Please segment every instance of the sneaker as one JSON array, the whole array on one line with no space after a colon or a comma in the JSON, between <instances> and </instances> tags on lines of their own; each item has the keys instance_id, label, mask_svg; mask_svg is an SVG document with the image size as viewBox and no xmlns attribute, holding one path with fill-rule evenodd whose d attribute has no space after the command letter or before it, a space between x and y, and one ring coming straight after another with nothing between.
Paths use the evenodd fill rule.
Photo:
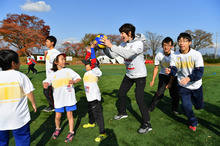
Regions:
<instances>
[{"instance_id":1,"label":"sneaker","mask_svg":"<svg viewBox=\"0 0 220 146\"><path fill-rule=\"evenodd\" d=\"M196 131L197 126L193 126L189 125L189 129L193 130L191 131Z\"/></svg>"},{"instance_id":2,"label":"sneaker","mask_svg":"<svg viewBox=\"0 0 220 146\"><path fill-rule=\"evenodd\" d=\"M73 140L74 134L74 132L69 132L65 140L65 142L69 142Z\"/></svg>"},{"instance_id":3,"label":"sneaker","mask_svg":"<svg viewBox=\"0 0 220 146\"><path fill-rule=\"evenodd\" d=\"M171 112L175 115L179 115L181 114L177 111L172 110L174 111Z\"/></svg>"},{"instance_id":4,"label":"sneaker","mask_svg":"<svg viewBox=\"0 0 220 146\"><path fill-rule=\"evenodd\" d=\"M43 111L47 112L51 112L55 110L54 109L53 107L48 107L43 110Z\"/></svg>"},{"instance_id":5,"label":"sneaker","mask_svg":"<svg viewBox=\"0 0 220 146\"><path fill-rule=\"evenodd\" d=\"M55 129L54 134L53 132L52 138L55 139L58 137L61 131L61 127L60 129Z\"/></svg>"},{"instance_id":6,"label":"sneaker","mask_svg":"<svg viewBox=\"0 0 220 146\"><path fill-rule=\"evenodd\" d=\"M123 118L127 118L129 116L126 114L118 114L114 116L114 117L115 120L119 120Z\"/></svg>"},{"instance_id":7,"label":"sneaker","mask_svg":"<svg viewBox=\"0 0 220 146\"><path fill-rule=\"evenodd\" d=\"M150 124L143 124L140 128L139 130L138 128L138 133L143 134L148 132L152 130L152 128Z\"/></svg>"},{"instance_id":8,"label":"sneaker","mask_svg":"<svg viewBox=\"0 0 220 146\"><path fill-rule=\"evenodd\" d=\"M100 142L108 137L107 136L104 132L104 134L101 134L96 138L95 139L96 142Z\"/></svg>"},{"instance_id":9,"label":"sneaker","mask_svg":"<svg viewBox=\"0 0 220 146\"><path fill-rule=\"evenodd\" d=\"M83 128L86 128L95 127L95 123L92 124L88 123L89 124L85 124L84 123Z\"/></svg>"}]
</instances>

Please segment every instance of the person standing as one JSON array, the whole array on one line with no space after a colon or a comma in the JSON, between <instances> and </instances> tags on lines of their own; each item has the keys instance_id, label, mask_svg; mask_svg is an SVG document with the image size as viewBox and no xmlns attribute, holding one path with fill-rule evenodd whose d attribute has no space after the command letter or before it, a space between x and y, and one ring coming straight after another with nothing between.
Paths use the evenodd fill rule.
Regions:
<instances>
[{"instance_id":1,"label":"person standing","mask_svg":"<svg viewBox=\"0 0 220 146\"><path fill-rule=\"evenodd\" d=\"M29 146L31 141L30 138L31 137L30 132L30 125L29 123L31 119L28 104L28 99L29 99L33 108L36 113L37 109L33 92L34 90L33 85L28 77L24 74L18 71L20 67L20 62L18 54L14 51L10 50L0 50L0 67L3 69L0 72L0 109L1 113L0 124L0 146L5 146L9 145L10 133L11 130L15 140L15 146Z\"/></svg>"},{"instance_id":2,"label":"person standing","mask_svg":"<svg viewBox=\"0 0 220 146\"><path fill-rule=\"evenodd\" d=\"M161 68L159 75L159 80L157 92L154 96L149 107L149 111L153 111L159 101L163 98L165 90L168 89L169 89L170 96L172 101L172 113L174 113L176 115L180 114L177 111L180 98L179 97L177 83L177 77L169 76L165 73L165 69L170 66L170 60L171 54L175 53L171 50L173 47L173 41L170 37L166 37L162 42L162 45L163 51L160 52L156 54L155 59L155 65L153 73L152 81L150 83L151 88L154 84L155 79L159 69L159 64Z\"/></svg>"},{"instance_id":3,"label":"person standing","mask_svg":"<svg viewBox=\"0 0 220 146\"><path fill-rule=\"evenodd\" d=\"M121 33L121 38L123 42L118 46L112 44L109 39L105 38L103 38L104 43L102 43L108 47L109 48L104 49L104 53L109 57L113 59L117 57L117 56L121 56L124 60L124 64L126 65L126 73L119 89L118 97L119 99L119 113L115 116L114 117L115 120L119 120L123 118L127 118L128 116L126 110L126 95L134 83L136 84L135 94L136 100L140 110L143 120L143 122L138 130L138 132L142 134L151 131L152 129L150 122L150 118L146 103L144 101L144 90L146 83L147 70L145 65L144 54L143 56L145 38L144 35L140 34L135 35L135 28L132 24L126 23L119 28L120 35Z\"/></svg>"},{"instance_id":4,"label":"person standing","mask_svg":"<svg viewBox=\"0 0 220 146\"><path fill-rule=\"evenodd\" d=\"M49 58L55 54L60 53L60 51L58 51L58 50L54 48L56 44L57 40L54 36L50 36L46 37L46 47L50 48L49 49L48 51L45 51L46 60L45 64L46 68L46 79L52 72L53 74L52 66L53 68L53 62L49 61L52 60ZM49 86L47 86L49 87L45 89L44 87L43 92L49 104L50 105L43 110L43 111L47 112L51 112L54 111L54 104L53 93L53 89L51 85Z\"/></svg>"},{"instance_id":5,"label":"person standing","mask_svg":"<svg viewBox=\"0 0 220 146\"><path fill-rule=\"evenodd\" d=\"M201 53L195 50L190 47L192 40L191 36L187 33L183 32L185 33L180 33L177 39L178 43L180 49L174 53L171 57L170 63L170 67L165 69L166 74L172 75L173 77L177 73L179 92L182 103L181 107L186 116L187 116L189 124L189 129L196 131L197 125L198 125L198 121L195 116L192 107L194 104L195 109L198 110L203 108L204 104L203 96L202 83L202 78L204 70L204 64L203 59Z\"/></svg>"},{"instance_id":6,"label":"person standing","mask_svg":"<svg viewBox=\"0 0 220 146\"><path fill-rule=\"evenodd\" d=\"M104 120L103 113L103 109L101 101L101 95L100 90L98 85L98 81L102 74L101 70L99 68L99 64L97 59L96 59L94 47L97 45L92 43L91 46L91 48L89 47L86 48L87 52L85 59L81 61L85 64L86 73L84 75L83 80L86 96L88 102L87 103L88 112L89 116L89 123L83 125L83 128L88 128L95 127L95 121L99 127L99 136L96 138L95 139L96 142L100 142L105 139L107 138L107 134L105 132Z\"/></svg>"}]
</instances>

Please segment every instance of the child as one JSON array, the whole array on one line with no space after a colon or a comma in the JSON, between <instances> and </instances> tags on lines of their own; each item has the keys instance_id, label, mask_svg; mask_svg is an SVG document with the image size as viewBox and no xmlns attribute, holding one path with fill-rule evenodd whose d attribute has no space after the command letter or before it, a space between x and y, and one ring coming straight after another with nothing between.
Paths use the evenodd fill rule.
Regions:
<instances>
[{"instance_id":1,"label":"child","mask_svg":"<svg viewBox=\"0 0 220 146\"><path fill-rule=\"evenodd\" d=\"M96 59L95 54L94 48L95 44L91 44L91 49L89 48L87 48L87 54L85 60L82 60L82 61L85 65L86 70L87 72L85 73L83 78L86 95L88 103L87 103L89 118L89 123L82 126L85 128L93 127L95 126L95 122L97 123L99 127L99 131L100 135L94 140L97 142L99 142L108 137L106 136L104 125L103 110L101 102L101 94L97 83L99 78L101 77L102 73L98 67L98 63ZM91 57L91 61L90 59Z\"/></svg>"},{"instance_id":2,"label":"child","mask_svg":"<svg viewBox=\"0 0 220 146\"><path fill-rule=\"evenodd\" d=\"M72 70L68 68L65 68L65 60L66 54L56 53L51 56L49 60L53 62L53 66L52 70L55 71L49 75L46 80L43 81L43 86L44 88L48 88L48 86L52 85L54 91L53 92L55 110L56 114L55 118L55 122L56 128L52 136L53 139L56 139L59 135L61 131L60 125L60 121L62 113L66 110L69 123L69 132L65 140L65 142L71 142L74 136L74 130L73 132L74 126L73 111L77 110L76 104L76 100L74 86L71 84L75 84L78 83L81 79L81 78L77 73Z\"/></svg>"},{"instance_id":3,"label":"child","mask_svg":"<svg viewBox=\"0 0 220 146\"><path fill-rule=\"evenodd\" d=\"M123 118L127 118L128 116L126 110L126 95L127 93L133 85L135 82L136 86L135 93L136 100L140 110L142 116L143 122L142 121L141 126L138 130L138 133L143 134L148 132L152 130L152 128L150 122L150 116L148 111L147 106L144 100L144 91L146 83L147 70L145 65L144 54L144 46L146 42L146 40L143 34L136 34L135 36L135 30L136 28L131 24L127 23L122 25L119 29L120 35L121 33L121 38L123 42L118 46L112 44L109 39L103 38L104 42L104 43L108 48L104 49L104 53L109 57L113 59L117 57L117 56L121 56L124 60L124 64L126 65L126 73L122 82L120 86L119 93L118 91L119 109L118 114L114 116L114 120L119 120Z\"/></svg>"},{"instance_id":4,"label":"child","mask_svg":"<svg viewBox=\"0 0 220 146\"><path fill-rule=\"evenodd\" d=\"M27 98L29 99L35 112L37 111L34 95L33 94L34 88L31 82L28 77L24 74L18 71L20 66L19 58L17 53L11 50L2 50L0 53L0 67L3 69L0 72L0 109L1 113L0 124L0 145L9 145L9 132L12 131L17 146L30 146L30 129L29 122L31 118L29 113L28 102Z\"/></svg>"},{"instance_id":5,"label":"child","mask_svg":"<svg viewBox=\"0 0 220 146\"><path fill-rule=\"evenodd\" d=\"M54 48L56 44L57 40L54 36L48 36L46 39L46 47L50 48L49 49L48 51L45 51L45 55L46 61L45 60L46 72L46 78L54 71L52 70L51 69L53 65L53 62L49 61L51 60L50 57L54 54L61 53L56 49ZM43 111L47 112L51 112L54 111L54 106L53 91L52 86L48 86L48 88L44 89L44 91L43 92L49 104L50 105L43 110Z\"/></svg>"},{"instance_id":6,"label":"child","mask_svg":"<svg viewBox=\"0 0 220 146\"><path fill-rule=\"evenodd\" d=\"M37 71L34 67L37 62L35 60L34 56L30 53L27 52L27 59L28 69L28 73L26 74L29 74L30 70L34 73L32 74L36 74L37 72Z\"/></svg>"},{"instance_id":7,"label":"child","mask_svg":"<svg viewBox=\"0 0 220 146\"><path fill-rule=\"evenodd\" d=\"M191 36L187 33L180 33L180 34L177 39L180 50L176 51L171 57L170 66L170 68L166 68L165 72L173 76L177 73L178 82L179 86L179 92L182 103L182 109L186 116L187 116L189 124L189 129L196 131L197 126L198 122L194 114L192 107L193 104L196 110L198 110L203 108L204 104L203 98L202 81L202 77L204 70L204 66L203 59L201 53L191 48L190 47L192 40Z\"/></svg>"},{"instance_id":8,"label":"child","mask_svg":"<svg viewBox=\"0 0 220 146\"><path fill-rule=\"evenodd\" d=\"M151 104L149 108L150 111L153 111L159 101L163 98L165 90L168 88L169 88L169 92L172 100L172 113L174 113L176 115L180 114L177 112L179 101L179 97L177 83L177 78L175 77L169 76L165 73L165 69L170 66L170 60L171 54L175 53L171 50L173 47L173 41L170 37L166 37L162 42L162 45L163 51L162 51L158 53L157 54L155 58L155 66L154 68L152 80L150 84L151 88L154 84L154 81L156 77L158 70L160 64L161 70L159 74L159 80L157 92L154 96L151 102Z\"/></svg>"}]
</instances>

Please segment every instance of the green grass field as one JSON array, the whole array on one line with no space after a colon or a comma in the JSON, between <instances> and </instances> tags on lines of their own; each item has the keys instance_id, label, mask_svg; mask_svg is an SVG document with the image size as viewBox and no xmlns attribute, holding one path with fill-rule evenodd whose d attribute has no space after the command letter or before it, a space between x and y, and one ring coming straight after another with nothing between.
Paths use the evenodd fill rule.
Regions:
<instances>
[{"instance_id":1,"label":"green grass field","mask_svg":"<svg viewBox=\"0 0 220 146\"><path fill-rule=\"evenodd\" d=\"M38 74L35 75L31 74L28 75L35 88L34 94L35 96L38 110L35 114L29 102L29 105L32 119L30 123L31 133L31 145L45 146L43 145L52 146L72 145L81 146L94 146L98 145L121 146L134 145L138 146L153 145L219 145L220 139L220 76L220 66L205 66L205 70L203 78L203 88L205 105L204 109L198 111L194 110L196 117L198 118L199 124L196 132L189 130L187 124L187 118L182 114L178 116L174 116L171 112L171 101L168 90L165 95L152 113L150 113L152 126L153 130L146 134L142 134L136 133L141 121L140 112L136 103L134 91L136 86L133 86L127 95L127 108L128 118L117 121L112 119L116 113L117 115L117 105L118 107L117 96L118 90L125 73L125 65L101 65L101 69L103 74L99 82L100 90L102 94L103 104L102 102L106 131L109 137L100 143L96 143L94 140L98 135L98 126L89 129L85 129L81 126L88 122L87 104L82 81L75 86L78 110L74 112L75 126L75 130L76 134L72 142L67 144L64 141L69 129L66 114L63 114L61 122L62 131L59 137L55 141L51 137L55 127L54 120L55 112L47 113L42 111L48 104L43 94L42 82L45 78L45 65L37 65ZM158 79L157 77L153 88L149 86L152 76L154 65L147 65L148 72L146 88L145 89L145 101L148 106L157 88ZM66 67L72 69L78 73L79 73L82 78L85 72L83 65L72 65ZM20 68L20 72L27 73L27 65L23 65ZM10 145L14 145L14 139L11 135L10 141ZM179 110L181 113L181 109L179 105Z\"/></svg>"}]
</instances>

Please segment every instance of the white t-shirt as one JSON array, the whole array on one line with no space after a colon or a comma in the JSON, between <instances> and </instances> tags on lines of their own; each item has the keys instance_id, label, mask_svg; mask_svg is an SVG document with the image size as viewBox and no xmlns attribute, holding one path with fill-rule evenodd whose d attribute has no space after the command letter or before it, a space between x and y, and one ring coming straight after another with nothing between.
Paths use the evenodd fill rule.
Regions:
<instances>
[{"instance_id":1,"label":"white t-shirt","mask_svg":"<svg viewBox=\"0 0 220 146\"><path fill-rule=\"evenodd\" d=\"M101 77L102 73L100 69L97 67L95 67L95 68L91 70L86 72L84 75L83 79L85 91L87 99L88 102L96 100L101 101L101 95L97 82L98 82L98 78Z\"/></svg>"},{"instance_id":2,"label":"white t-shirt","mask_svg":"<svg viewBox=\"0 0 220 146\"><path fill-rule=\"evenodd\" d=\"M30 114L29 112L27 96L26 95L34 90L34 88L31 82L28 77L24 74L18 71L14 70L8 70L6 71L1 71L0 74L0 109L1 113L0 120L0 130L12 130L20 128L29 122L31 118L30 119Z\"/></svg>"},{"instance_id":3,"label":"white t-shirt","mask_svg":"<svg viewBox=\"0 0 220 146\"><path fill-rule=\"evenodd\" d=\"M81 79L81 77L76 72L71 69L67 68L63 68L63 69L57 71L50 74L48 78L42 82L47 82L51 84L52 84L53 89L53 93L54 101L55 108L60 108L66 106L72 106L76 104L77 102L76 100L74 86L72 85L69 87L68 87L70 79L71 80Z\"/></svg>"},{"instance_id":4,"label":"white t-shirt","mask_svg":"<svg viewBox=\"0 0 220 146\"><path fill-rule=\"evenodd\" d=\"M184 78L188 77L188 75L192 74L192 73L196 67L204 67L203 59L201 53L193 49L189 49L191 50L186 54L181 54L178 49L175 53L171 55L171 60L170 65L172 66L176 66L177 70L177 76L179 85L191 90L199 89L202 84L202 79L201 79L197 81L191 81L186 85L185 86L180 84L180 80Z\"/></svg>"},{"instance_id":5,"label":"white t-shirt","mask_svg":"<svg viewBox=\"0 0 220 146\"><path fill-rule=\"evenodd\" d=\"M160 64L161 69L159 73L160 74L166 75L169 76L165 73L165 69L169 67L170 66L170 62L171 54L172 54L175 52L171 50L171 52L169 56L166 56L164 53L164 51L158 52L155 57L155 64L154 62L155 66L159 66Z\"/></svg>"},{"instance_id":6,"label":"white t-shirt","mask_svg":"<svg viewBox=\"0 0 220 146\"><path fill-rule=\"evenodd\" d=\"M53 62L50 61L50 56L51 58L52 54L56 53L60 53L61 52L55 49L50 49L52 50L48 50L48 52L46 56L46 77L48 77L50 73L54 72L51 70L51 69L53 65Z\"/></svg>"}]
</instances>

